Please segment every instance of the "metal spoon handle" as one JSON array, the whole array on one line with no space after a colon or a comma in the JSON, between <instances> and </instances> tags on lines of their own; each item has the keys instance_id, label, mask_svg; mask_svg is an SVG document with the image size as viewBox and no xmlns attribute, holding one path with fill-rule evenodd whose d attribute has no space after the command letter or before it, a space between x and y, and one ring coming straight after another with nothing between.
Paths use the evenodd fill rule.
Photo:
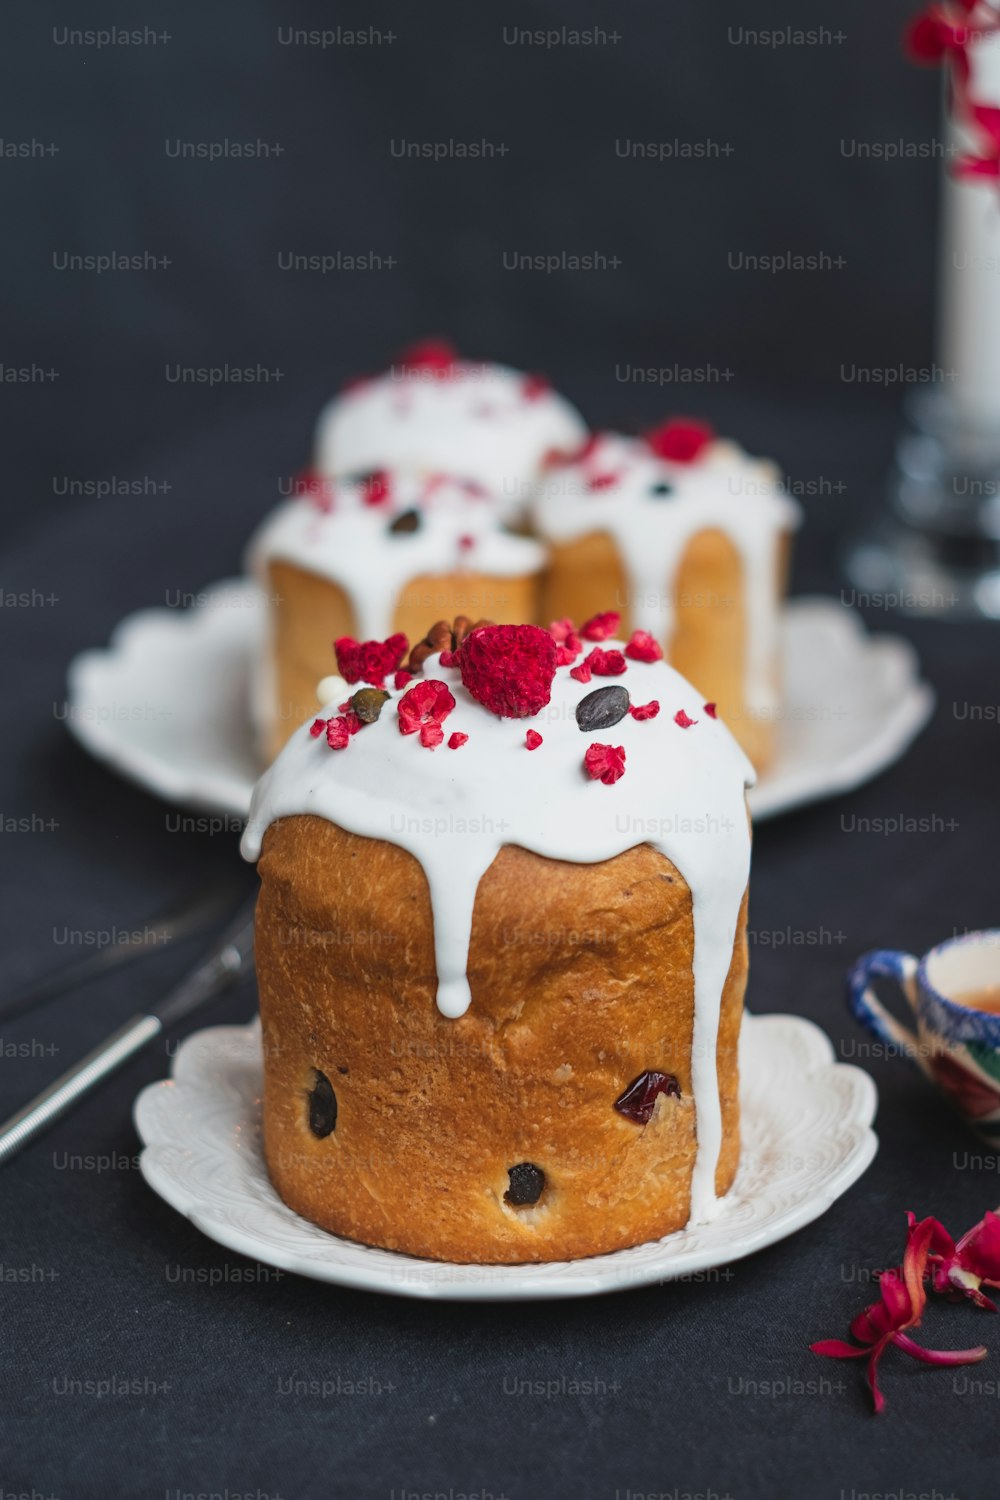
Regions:
<instances>
[{"instance_id":1,"label":"metal spoon handle","mask_svg":"<svg viewBox=\"0 0 1000 1500\"><path fill-rule=\"evenodd\" d=\"M79 1100L161 1032L164 1024L156 1015L138 1015L133 1017L51 1085L5 1122L0 1129L0 1163L6 1161L37 1135L58 1119Z\"/></svg>"}]
</instances>

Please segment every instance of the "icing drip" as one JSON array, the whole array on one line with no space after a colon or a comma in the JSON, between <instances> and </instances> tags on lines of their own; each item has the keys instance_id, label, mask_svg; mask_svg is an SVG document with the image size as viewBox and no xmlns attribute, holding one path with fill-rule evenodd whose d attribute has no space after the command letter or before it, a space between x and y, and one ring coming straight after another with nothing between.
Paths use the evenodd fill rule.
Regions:
<instances>
[{"instance_id":1,"label":"icing drip","mask_svg":"<svg viewBox=\"0 0 1000 1500\"><path fill-rule=\"evenodd\" d=\"M445 373L423 369L391 369L340 394L321 413L316 432L316 467L326 475L355 475L384 466L454 474L476 482L503 501L510 514L520 512L529 499L541 467L549 455L575 452L586 436L585 423L569 402L539 381L505 366L457 361Z\"/></svg>"},{"instance_id":2,"label":"icing drip","mask_svg":"<svg viewBox=\"0 0 1000 1500\"><path fill-rule=\"evenodd\" d=\"M268 561L285 560L338 585L348 597L360 639L382 639L390 634L396 601L408 583L420 576L472 572L490 577L522 577L538 573L546 556L541 544L502 529L501 508L495 500L449 477L389 472L379 481L386 497L373 505L371 479L330 481L322 496L304 495L287 500L266 519L248 546L248 568L266 587ZM416 529L392 531L395 520L416 515Z\"/></svg>"},{"instance_id":3,"label":"icing drip","mask_svg":"<svg viewBox=\"0 0 1000 1500\"><path fill-rule=\"evenodd\" d=\"M776 607L779 534L798 526L800 509L781 487L774 465L749 458L735 443L714 441L694 463L684 464L660 460L643 441L605 433L593 441L579 460L553 470L541 484L534 510L539 532L548 540L563 544L603 531L613 538L626 573L632 625L649 632L668 650L673 631L675 581L687 546L697 533L709 529L722 531L736 548L742 563L747 616L746 701L751 708L764 714L777 708L771 667L777 650L778 615Z\"/></svg>"},{"instance_id":4,"label":"icing drip","mask_svg":"<svg viewBox=\"0 0 1000 1500\"><path fill-rule=\"evenodd\" d=\"M477 704L462 685L459 670L431 656L424 666L424 677L445 681L457 702L444 724L445 739L455 731L469 736L461 750L423 748L417 735L400 735L394 697L377 722L362 729L343 751L332 751L304 726L297 731L256 788L241 851L248 860L258 858L265 829L278 818L313 813L357 834L385 840L413 853L426 874L433 917L439 1009L450 1018L462 1015L471 1002L467 966L474 903L479 882L503 845L514 844L551 859L594 864L647 842L676 864L691 889L694 923L692 1077L699 1147L692 1182L692 1220L709 1218L715 1203L714 1182L722 1131L716 1053L720 1008L751 859L744 791L755 780L752 767L723 724L705 713L701 696L667 663L632 663L613 680L629 689L634 703L660 700L664 712L643 722L629 716L597 735L580 732L575 707L590 689L558 669L549 705L529 720L499 719ZM586 776L583 755L595 738L625 747L626 773L610 787ZM339 678L320 685L333 713L350 690ZM530 755L525 746L526 725L542 733L543 743ZM696 723L684 730L674 720L681 709Z\"/></svg>"}]
</instances>

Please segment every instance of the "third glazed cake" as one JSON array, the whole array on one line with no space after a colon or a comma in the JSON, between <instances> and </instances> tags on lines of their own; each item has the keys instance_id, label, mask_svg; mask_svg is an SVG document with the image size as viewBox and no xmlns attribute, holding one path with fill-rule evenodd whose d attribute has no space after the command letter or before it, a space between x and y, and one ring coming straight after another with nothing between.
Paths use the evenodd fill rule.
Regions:
<instances>
[{"instance_id":1,"label":"third glazed cake","mask_svg":"<svg viewBox=\"0 0 1000 1500\"><path fill-rule=\"evenodd\" d=\"M607 432L593 436L573 460L551 467L535 505L536 528L551 550L544 597L544 617L581 619L612 602L628 627L646 630L666 651L671 662L714 701L759 770L771 756L780 697L779 622L785 587L790 535L798 524L799 508L781 487L775 465L749 457L735 444L717 439L703 423L671 421L641 440Z\"/></svg>"},{"instance_id":2,"label":"third glazed cake","mask_svg":"<svg viewBox=\"0 0 1000 1500\"><path fill-rule=\"evenodd\" d=\"M640 635L616 642L608 613L589 623L590 640L533 626L479 626L464 634L442 622L430 635L454 644L421 655L417 675L356 687L329 679L325 714L297 730L256 789L243 847L262 877L254 945L264 1034L264 1140L270 1178L287 1204L326 1229L371 1245L457 1262L527 1262L586 1256L638 1244L710 1217L734 1178L739 1152L737 1048L747 965L745 926L751 839L744 798L753 770L715 711Z\"/></svg>"},{"instance_id":3,"label":"third glazed cake","mask_svg":"<svg viewBox=\"0 0 1000 1500\"><path fill-rule=\"evenodd\" d=\"M498 499L472 481L441 475L382 469L364 477L325 480L314 474L305 479L298 494L283 502L265 521L249 544L248 567L264 588L269 629L254 679L254 717L263 758L270 760L298 724L316 714L316 684L330 672L332 642L345 637L379 641L395 633L419 641L430 618L460 614L503 622L522 620L535 615L544 550L539 543L505 528Z\"/></svg>"}]
</instances>

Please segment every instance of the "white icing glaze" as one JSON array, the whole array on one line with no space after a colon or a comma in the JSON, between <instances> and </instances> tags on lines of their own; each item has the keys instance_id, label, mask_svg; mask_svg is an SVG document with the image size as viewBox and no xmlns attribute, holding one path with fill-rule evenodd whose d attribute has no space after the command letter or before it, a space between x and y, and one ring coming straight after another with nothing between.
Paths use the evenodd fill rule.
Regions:
<instances>
[{"instance_id":1,"label":"white icing glaze","mask_svg":"<svg viewBox=\"0 0 1000 1500\"><path fill-rule=\"evenodd\" d=\"M776 706L773 664L777 648L778 611L776 607L779 534L799 525L799 507L782 488L774 464L749 457L736 443L714 440L693 463L663 461L644 441L610 433L598 436L580 460L553 469L540 484L533 512L538 530L549 542L566 543L603 531L613 538L625 569L632 626L650 632L668 651L673 629L675 580L686 548L697 532L716 528L730 539L742 560L747 620L745 692L748 706L753 712L770 713ZM654 486L671 485L672 494L657 497Z\"/></svg>"},{"instance_id":2,"label":"white icing glaze","mask_svg":"<svg viewBox=\"0 0 1000 1500\"><path fill-rule=\"evenodd\" d=\"M506 366L457 360L447 375L420 368L395 367L340 394L321 412L316 431L315 466L326 475L361 474L380 467L412 468L419 471L449 473L476 482L505 501L511 513L524 509L544 461L549 455L575 452L586 438L587 427L573 406L555 391Z\"/></svg>"},{"instance_id":3,"label":"white icing glaze","mask_svg":"<svg viewBox=\"0 0 1000 1500\"><path fill-rule=\"evenodd\" d=\"M459 671L431 657L423 676L447 682L457 704L444 723L445 743L431 751L399 731L394 696L376 723L360 730L344 751L334 751L302 725L256 787L242 849L245 858L257 859L266 827L279 818L312 813L357 834L385 840L413 853L426 874L433 916L439 1007L446 1016L461 1016L471 1002L467 966L474 901L480 880L503 845L515 844L551 859L593 864L647 842L676 864L691 889L695 936L692 1080L699 1146L692 1184L692 1220L709 1218L715 1202L714 1182L722 1132L716 1054L720 1008L750 863L750 837L743 795L755 772L723 723L705 715L701 696L666 663L630 663L624 675L579 684L564 667L557 671L549 705L530 720L498 719L473 700L461 683ZM610 729L584 734L576 724L575 707L589 691L612 684L626 685L635 705L658 699L659 717L639 722L628 716ZM582 767L585 750L595 741L626 748L626 774L610 787L588 777ZM323 683L333 711L354 690L335 677ZM528 727L542 733L543 745L529 752L524 742ZM451 751L446 741L455 730L469 734L468 744ZM681 708L697 723L684 730L673 719ZM651 1068L670 1061L650 1059Z\"/></svg>"},{"instance_id":4,"label":"white icing glaze","mask_svg":"<svg viewBox=\"0 0 1000 1500\"><path fill-rule=\"evenodd\" d=\"M269 515L249 542L248 569L266 585L268 561L283 560L336 583L349 598L359 639L385 639L391 632L395 604L406 585L419 576L471 572L501 579L536 575L545 561L545 550L538 542L505 530L501 524L501 507L491 496L472 490L455 478L386 471L387 497L377 504L366 503L366 484L352 480L329 481L323 491L330 505L324 509L316 492L291 498ZM414 510L420 514L420 526L413 532L392 533L389 526L397 517Z\"/></svg>"}]
</instances>

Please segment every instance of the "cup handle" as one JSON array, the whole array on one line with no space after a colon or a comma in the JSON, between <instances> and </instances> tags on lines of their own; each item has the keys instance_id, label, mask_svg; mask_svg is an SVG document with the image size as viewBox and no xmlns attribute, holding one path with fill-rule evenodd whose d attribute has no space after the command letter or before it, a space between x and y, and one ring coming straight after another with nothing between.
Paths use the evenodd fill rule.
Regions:
<instances>
[{"instance_id":1,"label":"cup handle","mask_svg":"<svg viewBox=\"0 0 1000 1500\"><path fill-rule=\"evenodd\" d=\"M894 950L875 950L862 955L848 973L848 1003L854 1017L895 1053L906 1056L919 1066L920 1050L917 1033L894 1018L873 992L871 981L876 978L890 978L897 982L912 1011L916 1012L917 995L915 982L919 959L910 954Z\"/></svg>"}]
</instances>

